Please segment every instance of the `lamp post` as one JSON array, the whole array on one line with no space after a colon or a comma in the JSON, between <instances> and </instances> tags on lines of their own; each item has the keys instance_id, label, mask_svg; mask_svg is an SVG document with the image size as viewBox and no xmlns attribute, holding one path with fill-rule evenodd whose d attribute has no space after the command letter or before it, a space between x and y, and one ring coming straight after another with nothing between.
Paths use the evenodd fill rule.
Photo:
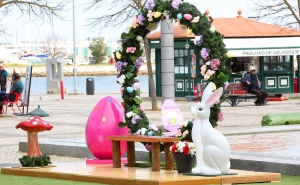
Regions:
<instances>
[{"instance_id":1,"label":"lamp post","mask_svg":"<svg viewBox=\"0 0 300 185\"><path fill-rule=\"evenodd\" d=\"M76 48L75 44L76 46L75 35L75 10L74 1L76 0L73 0L73 59L74 67L73 71L74 77L74 94L77 94L77 86L76 79L77 75L76 62Z\"/></svg>"}]
</instances>

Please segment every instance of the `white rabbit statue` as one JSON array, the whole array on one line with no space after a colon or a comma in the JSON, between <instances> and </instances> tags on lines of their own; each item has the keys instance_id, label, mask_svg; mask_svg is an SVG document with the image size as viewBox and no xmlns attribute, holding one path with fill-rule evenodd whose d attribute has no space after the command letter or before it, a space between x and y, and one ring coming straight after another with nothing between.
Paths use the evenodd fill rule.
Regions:
<instances>
[{"instance_id":1,"label":"white rabbit statue","mask_svg":"<svg viewBox=\"0 0 300 185\"><path fill-rule=\"evenodd\" d=\"M194 118L192 133L192 138L195 145L196 151L196 157L197 163L196 167L192 169L192 173L207 175L216 175L225 174L229 172L230 166L230 148L229 144L227 140L222 133L212 127L211 123L209 122L210 112L210 108L218 101L224 91L222 87L213 92L213 84L211 81L204 90L201 102L196 103L191 109L191 112Z\"/></svg>"}]
</instances>

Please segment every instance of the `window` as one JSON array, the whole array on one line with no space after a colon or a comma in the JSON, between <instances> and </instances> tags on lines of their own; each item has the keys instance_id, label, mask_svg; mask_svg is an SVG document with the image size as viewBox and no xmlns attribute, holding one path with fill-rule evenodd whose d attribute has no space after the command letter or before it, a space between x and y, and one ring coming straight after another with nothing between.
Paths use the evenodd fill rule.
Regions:
<instances>
[{"instance_id":1,"label":"window","mask_svg":"<svg viewBox=\"0 0 300 185\"><path fill-rule=\"evenodd\" d=\"M175 74L188 74L188 72L190 65L190 61L188 61L188 50L184 49L178 49L174 50L174 60L175 70ZM190 55L192 55L194 52L195 51L191 49L190 51Z\"/></svg>"},{"instance_id":2,"label":"window","mask_svg":"<svg viewBox=\"0 0 300 185\"><path fill-rule=\"evenodd\" d=\"M289 71L291 70L290 61L291 56L267 56L265 57L264 58L264 71Z\"/></svg>"}]
</instances>

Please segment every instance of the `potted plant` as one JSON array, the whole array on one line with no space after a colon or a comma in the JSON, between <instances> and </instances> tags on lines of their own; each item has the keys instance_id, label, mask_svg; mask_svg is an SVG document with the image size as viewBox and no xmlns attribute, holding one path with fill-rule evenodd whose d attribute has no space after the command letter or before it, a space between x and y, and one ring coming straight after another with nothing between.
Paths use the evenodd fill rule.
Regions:
<instances>
[{"instance_id":1,"label":"potted plant","mask_svg":"<svg viewBox=\"0 0 300 185\"><path fill-rule=\"evenodd\" d=\"M178 141L180 142L175 142L173 146L170 147L170 149L173 154L176 164L178 173L190 173L193 167L194 160L195 158L196 150L193 142L185 141Z\"/></svg>"}]
</instances>

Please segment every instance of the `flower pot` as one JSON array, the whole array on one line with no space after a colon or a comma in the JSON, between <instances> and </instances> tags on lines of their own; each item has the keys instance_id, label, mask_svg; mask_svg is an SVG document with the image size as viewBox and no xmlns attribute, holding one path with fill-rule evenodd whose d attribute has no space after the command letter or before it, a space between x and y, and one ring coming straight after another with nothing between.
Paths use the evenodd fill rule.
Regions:
<instances>
[{"instance_id":1,"label":"flower pot","mask_svg":"<svg viewBox=\"0 0 300 185\"><path fill-rule=\"evenodd\" d=\"M173 154L176 164L178 173L190 173L193 167L194 159L195 161L195 156L187 155L183 154L179 153L181 154Z\"/></svg>"}]
</instances>

